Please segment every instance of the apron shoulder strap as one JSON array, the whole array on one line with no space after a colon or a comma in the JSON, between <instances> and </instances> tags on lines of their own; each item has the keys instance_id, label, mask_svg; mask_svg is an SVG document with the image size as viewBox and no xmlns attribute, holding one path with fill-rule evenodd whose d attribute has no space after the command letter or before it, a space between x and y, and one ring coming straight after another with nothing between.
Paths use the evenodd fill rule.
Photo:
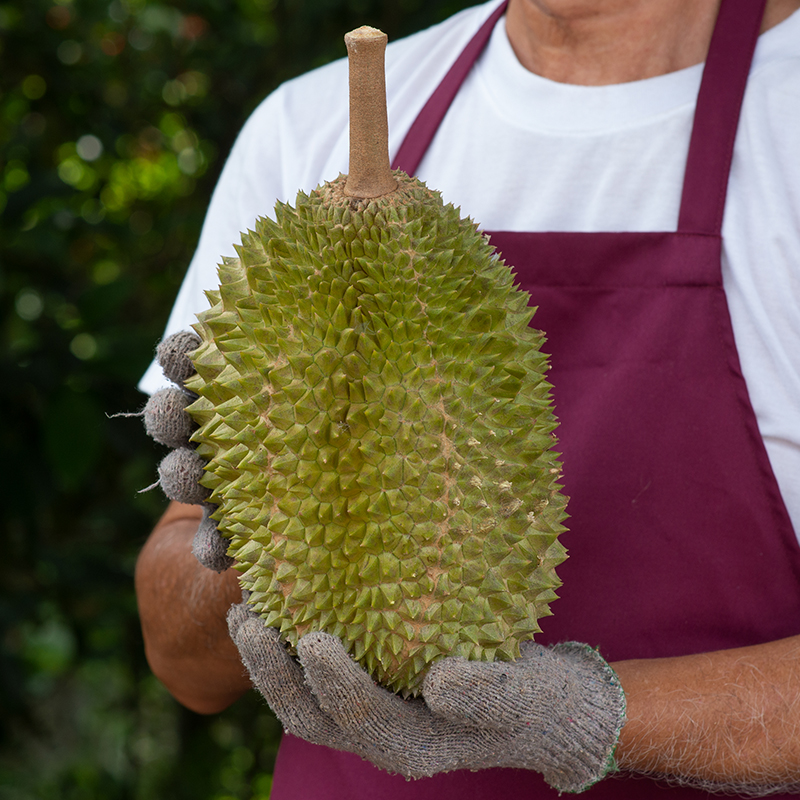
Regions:
<instances>
[{"instance_id":1,"label":"apron shoulder strap","mask_svg":"<svg viewBox=\"0 0 800 800\"><path fill-rule=\"evenodd\" d=\"M699 90L685 174L678 226L678 232L720 235L728 181L740 111L760 27L766 0L722 0Z\"/></svg>"},{"instance_id":2,"label":"apron shoulder strap","mask_svg":"<svg viewBox=\"0 0 800 800\"><path fill-rule=\"evenodd\" d=\"M454 63L440 84L425 104L409 130L392 163L392 169L401 169L408 174L413 176L417 169L451 103L472 67L491 36L494 26L504 13L509 1L505 0L494 11L481 27Z\"/></svg>"}]
</instances>

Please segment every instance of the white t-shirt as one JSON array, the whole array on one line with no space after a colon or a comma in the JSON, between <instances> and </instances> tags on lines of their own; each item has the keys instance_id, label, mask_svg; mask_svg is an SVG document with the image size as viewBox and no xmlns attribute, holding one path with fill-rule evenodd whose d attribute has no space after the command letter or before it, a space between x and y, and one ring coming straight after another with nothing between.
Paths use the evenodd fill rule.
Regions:
<instances>
[{"instance_id":1,"label":"white t-shirt","mask_svg":"<svg viewBox=\"0 0 800 800\"><path fill-rule=\"evenodd\" d=\"M702 65L642 81L597 88L551 82L524 69L515 57L502 20L496 25L491 40L460 90L418 170L418 176L488 230L549 231L655 231L676 229L684 168ZM758 423L796 531L800 531L800 15L799 11L759 38L740 120L723 223L723 279L740 357ZM196 252L170 317L165 334L189 328L196 313L209 305L202 292L217 285L216 266L259 216L271 215L276 200L292 201L299 189L306 192L348 170L347 64L343 59L285 84L258 106L238 137L214 193ZM500 1L493 1L461 12L440 25L388 45L386 63L391 155L395 153L418 112L468 41ZM150 393L163 383L159 368L152 364L139 386Z\"/></svg>"}]
</instances>

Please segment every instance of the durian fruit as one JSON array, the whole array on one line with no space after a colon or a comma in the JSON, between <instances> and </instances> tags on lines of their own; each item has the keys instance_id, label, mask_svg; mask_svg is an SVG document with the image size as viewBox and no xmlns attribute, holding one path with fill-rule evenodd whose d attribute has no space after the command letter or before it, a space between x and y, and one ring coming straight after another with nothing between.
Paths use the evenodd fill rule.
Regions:
<instances>
[{"instance_id":1,"label":"durian fruit","mask_svg":"<svg viewBox=\"0 0 800 800\"><path fill-rule=\"evenodd\" d=\"M261 218L219 270L220 285L195 327L203 342L191 356L197 373L186 385L200 397L187 409L200 427L193 436L199 454L209 462L202 481L217 509L214 514L254 610L293 647L305 632L324 630L341 638L351 655L383 685L407 695L418 694L428 664L446 654L485 660L516 658L520 641L534 637L559 584L554 568L567 556L558 539L566 515L553 432L557 424L552 410L542 333L530 327L529 295L515 288L513 275L475 225L418 180L388 169L382 33L368 28L347 35L351 68L351 172L275 208L275 219ZM364 87L360 56L378 63Z\"/></svg>"}]
</instances>

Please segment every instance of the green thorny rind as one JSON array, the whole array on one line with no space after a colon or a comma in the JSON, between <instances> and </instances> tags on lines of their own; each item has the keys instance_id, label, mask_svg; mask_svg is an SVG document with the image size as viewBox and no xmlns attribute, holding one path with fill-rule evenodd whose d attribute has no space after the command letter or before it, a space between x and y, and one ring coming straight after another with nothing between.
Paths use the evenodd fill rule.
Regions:
<instances>
[{"instance_id":1,"label":"green thorny rind","mask_svg":"<svg viewBox=\"0 0 800 800\"><path fill-rule=\"evenodd\" d=\"M443 655L509 660L518 656L520 641L534 637L560 583L554 569L567 555L558 538L566 516L553 431L557 423L552 411L542 333L529 326L534 310L478 227L422 184L399 173L400 189L387 197L361 202L341 194L343 177L297 199L296 208L278 203L275 221L263 217L243 238L238 259L226 259L219 269L220 287L194 327L204 341L192 357L198 373L187 385L201 397L188 409L200 426L193 439L209 464L203 481L218 509L215 514L255 610L294 647L304 633L321 630L340 637L353 657L383 684L406 695L418 694L428 664Z\"/></svg>"}]
</instances>

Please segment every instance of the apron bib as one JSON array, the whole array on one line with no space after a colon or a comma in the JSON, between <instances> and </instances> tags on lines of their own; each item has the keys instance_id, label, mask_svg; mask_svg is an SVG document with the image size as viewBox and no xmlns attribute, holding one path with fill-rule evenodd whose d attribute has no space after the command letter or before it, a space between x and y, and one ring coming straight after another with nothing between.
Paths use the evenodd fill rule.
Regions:
<instances>
[{"instance_id":1,"label":"apron bib","mask_svg":"<svg viewBox=\"0 0 800 800\"><path fill-rule=\"evenodd\" d=\"M800 549L763 445L738 360L721 274L721 228L729 170L741 103L764 8L764 0L723 0L703 75L690 146L677 232L559 233L488 231L488 235L538 308L532 323L545 332L562 459L564 491L570 497L568 531L561 538L570 555L558 571L563 583L551 617L543 619L539 642L580 641L596 646L608 661L674 656L756 644L800 633ZM503 769L453 772L411 782L379 770L356 756L314 745L286 735L274 771L273 800L412 800L558 797L533 771ZM505 2L489 17L421 111L392 164L413 175L452 100L505 10ZM700 790L664 786L649 780L612 776L585 793L589 798L622 800L713 797Z\"/></svg>"}]
</instances>

